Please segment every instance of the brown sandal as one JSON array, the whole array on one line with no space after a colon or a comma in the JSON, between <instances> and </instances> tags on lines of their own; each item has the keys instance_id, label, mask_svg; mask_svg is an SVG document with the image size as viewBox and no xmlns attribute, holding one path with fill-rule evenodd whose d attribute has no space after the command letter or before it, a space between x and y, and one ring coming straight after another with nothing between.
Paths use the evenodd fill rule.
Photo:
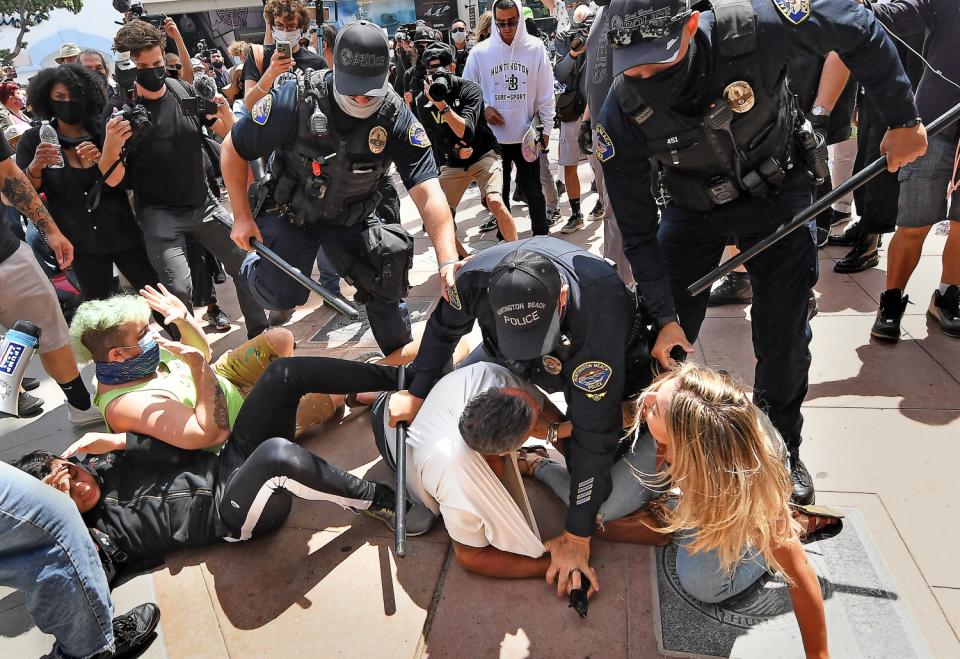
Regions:
<instances>
[{"instance_id":1,"label":"brown sandal","mask_svg":"<svg viewBox=\"0 0 960 659\"><path fill-rule=\"evenodd\" d=\"M834 537L842 531L844 514L837 510L824 506L790 504L795 517L804 516L806 520L806 532L801 534L801 542L805 544Z\"/></svg>"}]
</instances>

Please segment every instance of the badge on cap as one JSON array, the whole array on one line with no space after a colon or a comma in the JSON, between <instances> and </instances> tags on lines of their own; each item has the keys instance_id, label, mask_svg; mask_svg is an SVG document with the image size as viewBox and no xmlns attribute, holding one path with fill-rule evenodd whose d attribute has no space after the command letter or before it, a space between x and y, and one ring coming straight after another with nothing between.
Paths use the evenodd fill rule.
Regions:
<instances>
[{"instance_id":1,"label":"badge on cap","mask_svg":"<svg viewBox=\"0 0 960 659\"><path fill-rule=\"evenodd\" d=\"M609 380L612 374L612 369L608 364L598 361L589 361L581 364L572 372L572 383L578 388L590 394L594 394L605 387Z\"/></svg>"},{"instance_id":2,"label":"badge on cap","mask_svg":"<svg viewBox=\"0 0 960 659\"><path fill-rule=\"evenodd\" d=\"M542 357L542 364L545 371L552 375L558 375L562 369L562 363L558 358L552 355L546 355Z\"/></svg>"},{"instance_id":3,"label":"badge on cap","mask_svg":"<svg viewBox=\"0 0 960 659\"><path fill-rule=\"evenodd\" d=\"M272 94L267 94L255 103L252 109L251 114L253 122L258 125L265 125L269 118L272 107Z\"/></svg>"},{"instance_id":4,"label":"badge on cap","mask_svg":"<svg viewBox=\"0 0 960 659\"><path fill-rule=\"evenodd\" d=\"M597 159L602 162L606 162L615 156L615 149L612 141L604 127L598 123L596 130L597 152Z\"/></svg>"},{"instance_id":5,"label":"badge on cap","mask_svg":"<svg viewBox=\"0 0 960 659\"><path fill-rule=\"evenodd\" d=\"M383 152L385 148L387 140L387 131L381 126L376 126L371 129L368 138L368 146L371 152L375 154L379 154Z\"/></svg>"},{"instance_id":6,"label":"badge on cap","mask_svg":"<svg viewBox=\"0 0 960 659\"><path fill-rule=\"evenodd\" d=\"M725 99L731 110L737 113L744 113L752 109L755 103L755 96L754 91L747 81L735 81L726 86L723 93Z\"/></svg>"},{"instance_id":7,"label":"badge on cap","mask_svg":"<svg viewBox=\"0 0 960 659\"><path fill-rule=\"evenodd\" d=\"M810 16L811 12L810 0L773 0L775 6L782 15L793 24L797 25L803 22Z\"/></svg>"},{"instance_id":8,"label":"badge on cap","mask_svg":"<svg viewBox=\"0 0 960 659\"><path fill-rule=\"evenodd\" d=\"M418 122L413 122L408 129L408 136L410 144L422 148L427 148L431 146L431 143L423 126Z\"/></svg>"}]
</instances>

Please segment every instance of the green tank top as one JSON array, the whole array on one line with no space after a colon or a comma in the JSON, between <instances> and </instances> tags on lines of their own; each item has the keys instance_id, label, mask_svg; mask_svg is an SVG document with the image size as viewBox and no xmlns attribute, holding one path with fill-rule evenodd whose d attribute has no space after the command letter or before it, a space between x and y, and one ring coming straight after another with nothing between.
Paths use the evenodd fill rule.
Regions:
<instances>
[{"instance_id":1,"label":"green tank top","mask_svg":"<svg viewBox=\"0 0 960 659\"><path fill-rule=\"evenodd\" d=\"M96 393L93 403L101 412L106 424L105 409L110 403L121 396L136 391L163 391L171 394L178 401L192 408L196 406L196 389L189 366L166 349L160 348L160 364L166 368L161 368L157 378L142 383L115 389L102 393ZM227 403L229 423L231 431L244 400L236 386L220 374L215 374ZM107 422L108 431L113 431Z\"/></svg>"}]
</instances>

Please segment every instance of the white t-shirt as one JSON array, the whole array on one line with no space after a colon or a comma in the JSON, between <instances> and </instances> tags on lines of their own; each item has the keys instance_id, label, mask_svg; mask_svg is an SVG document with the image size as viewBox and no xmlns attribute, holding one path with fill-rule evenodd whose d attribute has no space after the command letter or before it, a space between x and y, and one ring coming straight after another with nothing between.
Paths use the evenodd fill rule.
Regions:
<instances>
[{"instance_id":1,"label":"white t-shirt","mask_svg":"<svg viewBox=\"0 0 960 659\"><path fill-rule=\"evenodd\" d=\"M442 515L446 529L454 541L473 547L493 546L503 551L537 558L545 552L542 542L527 524L519 508L482 456L467 446L458 429L459 420L467 401L476 394L491 388L511 387L527 391L540 403L544 395L531 384L522 380L503 367L492 363L478 363L454 371L444 377L434 386L407 432L407 482L408 492L433 511ZM393 445L394 430L386 426L388 446Z\"/></svg>"}]
</instances>

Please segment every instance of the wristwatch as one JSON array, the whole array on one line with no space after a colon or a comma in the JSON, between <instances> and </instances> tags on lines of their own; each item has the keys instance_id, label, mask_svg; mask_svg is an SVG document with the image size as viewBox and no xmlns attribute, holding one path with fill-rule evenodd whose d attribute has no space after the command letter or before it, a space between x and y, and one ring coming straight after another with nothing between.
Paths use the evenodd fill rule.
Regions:
<instances>
[{"instance_id":1,"label":"wristwatch","mask_svg":"<svg viewBox=\"0 0 960 659\"><path fill-rule=\"evenodd\" d=\"M450 111L450 106L448 105L441 110L440 111L440 115L444 115Z\"/></svg>"},{"instance_id":2,"label":"wristwatch","mask_svg":"<svg viewBox=\"0 0 960 659\"><path fill-rule=\"evenodd\" d=\"M821 105L816 105L811 108L810 114L814 116L821 116L828 117L830 114L830 110Z\"/></svg>"},{"instance_id":3,"label":"wristwatch","mask_svg":"<svg viewBox=\"0 0 960 659\"><path fill-rule=\"evenodd\" d=\"M893 125L889 126L890 129L907 128L913 128L921 124L922 124L922 117L916 117L898 125Z\"/></svg>"}]
</instances>

